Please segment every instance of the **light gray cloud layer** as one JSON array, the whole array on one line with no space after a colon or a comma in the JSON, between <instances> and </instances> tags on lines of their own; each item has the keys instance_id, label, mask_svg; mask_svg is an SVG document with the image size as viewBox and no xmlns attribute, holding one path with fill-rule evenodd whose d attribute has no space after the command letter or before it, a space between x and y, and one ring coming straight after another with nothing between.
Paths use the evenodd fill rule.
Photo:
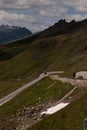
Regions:
<instances>
[{"instance_id":1,"label":"light gray cloud layer","mask_svg":"<svg viewBox=\"0 0 87 130\"><path fill-rule=\"evenodd\" d=\"M37 31L42 30L57 21L61 18L66 18L68 20L77 19L75 20L80 20L87 17L87 0L53 0L0 0L0 24L6 24L15 25L24 26L32 30L33 31Z\"/></svg>"}]
</instances>

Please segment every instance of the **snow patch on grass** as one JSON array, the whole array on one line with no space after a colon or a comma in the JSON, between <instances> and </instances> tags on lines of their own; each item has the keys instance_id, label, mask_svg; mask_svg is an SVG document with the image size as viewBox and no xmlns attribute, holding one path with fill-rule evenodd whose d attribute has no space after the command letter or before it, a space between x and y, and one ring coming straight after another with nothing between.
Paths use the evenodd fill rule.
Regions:
<instances>
[{"instance_id":1,"label":"snow patch on grass","mask_svg":"<svg viewBox=\"0 0 87 130\"><path fill-rule=\"evenodd\" d=\"M62 109L68 105L70 104L68 103L61 103L57 104L57 105L52 107L41 113L41 115L46 114L47 115L49 115L53 114Z\"/></svg>"}]
</instances>

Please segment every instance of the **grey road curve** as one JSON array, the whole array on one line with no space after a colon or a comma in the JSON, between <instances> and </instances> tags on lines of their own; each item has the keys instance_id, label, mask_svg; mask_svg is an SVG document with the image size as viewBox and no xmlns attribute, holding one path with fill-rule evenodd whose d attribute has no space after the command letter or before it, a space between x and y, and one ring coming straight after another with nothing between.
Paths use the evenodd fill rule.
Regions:
<instances>
[{"instance_id":1,"label":"grey road curve","mask_svg":"<svg viewBox=\"0 0 87 130\"><path fill-rule=\"evenodd\" d=\"M44 78L52 74L55 74L64 73L64 71L51 71L53 72L48 72L42 73L39 77L32 81L23 86L16 90L4 97L0 99L0 106L1 106L15 97L24 90L38 82Z\"/></svg>"}]
</instances>

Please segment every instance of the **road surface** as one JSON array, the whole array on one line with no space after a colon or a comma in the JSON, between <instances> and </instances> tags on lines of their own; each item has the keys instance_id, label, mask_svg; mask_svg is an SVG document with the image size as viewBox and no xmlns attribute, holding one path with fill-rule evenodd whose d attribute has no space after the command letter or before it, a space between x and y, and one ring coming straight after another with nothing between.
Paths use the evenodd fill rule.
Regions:
<instances>
[{"instance_id":1,"label":"road surface","mask_svg":"<svg viewBox=\"0 0 87 130\"><path fill-rule=\"evenodd\" d=\"M84 80L80 79L82 80L78 79L73 79L69 78L71 79L67 78L64 78L60 77L57 75L51 75L51 77L50 75L51 79L55 80L59 80L63 82L64 83L69 83L75 86L80 87L87 87L87 80Z\"/></svg>"},{"instance_id":2,"label":"road surface","mask_svg":"<svg viewBox=\"0 0 87 130\"><path fill-rule=\"evenodd\" d=\"M38 82L44 78L52 74L55 74L64 73L64 71L51 71L53 72L48 72L42 73L39 77L32 81L23 86L16 90L4 97L0 99L0 106L1 106L12 99L24 90Z\"/></svg>"}]
</instances>

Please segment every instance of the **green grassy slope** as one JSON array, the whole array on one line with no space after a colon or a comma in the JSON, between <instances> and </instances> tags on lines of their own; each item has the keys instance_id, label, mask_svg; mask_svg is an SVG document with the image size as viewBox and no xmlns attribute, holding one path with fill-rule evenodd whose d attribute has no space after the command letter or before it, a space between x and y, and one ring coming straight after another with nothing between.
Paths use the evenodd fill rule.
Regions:
<instances>
[{"instance_id":1,"label":"green grassy slope","mask_svg":"<svg viewBox=\"0 0 87 130\"><path fill-rule=\"evenodd\" d=\"M66 34L53 37L36 40L33 43L33 38L21 41L19 41L13 44L9 44L4 46L0 46L0 98L11 92L32 80L39 76L42 72L49 71L60 70L64 70L65 72L64 76L71 77L72 77L73 73L74 72L82 70L87 70L87 31L86 27L76 31L69 34ZM0 107L0 119L4 118L9 117L14 114L14 111L18 110L16 109L21 109L24 104L27 107L31 105L36 105L38 102L38 97L41 97L41 103L45 102L49 100L58 100L68 92L71 88L67 89L65 88L66 84L62 84L61 82L55 83L56 82L49 79L46 79L26 90L20 94L11 101L5 104L4 106ZM57 113L44 119L41 123L31 128L31 130L47 130L45 129L54 130L82 130L83 128L83 120L87 115L87 110L86 112L87 104L87 103L85 99L87 98L87 90L82 89L77 93L81 96L84 95L80 99L74 102L68 107ZM53 83L53 87L48 91L45 90ZM62 91L61 95L56 91L54 90ZM43 91L43 94L40 93L40 91ZM37 39L37 37L35 34L35 39ZM57 87L58 84L58 89Z\"/></svg>"},{"instance_id":2,"label":"green grassy slope","mask_svg":"<svg viewBox=\"0 0 87 130\"><path fill-rule=\"evenodd\" d=\"M78 100L74 102L67 107L62 110L61 111L46 118L39 123L34 126L28 130L83 130L84 128L84 119L87 118L87 99L86 101L87 97L87 89L85 93L79 100ZM79 93L82 93L80 92L84 90L79 90Z\"/></svg>"},{"instance_id":3,"label":"green grassy slope","mask_svg":"<svg viewBox=\"0 0 87 130\"><path fill-rule=\"evenodd\" d=\"M29 81L32 80L44 71L61 70L65 70L65 75L70 76L74 75L73 74L73 72L81 70L87 70L87 38L86 36L87 32L86 30L82 31L84 30L74 33L65 35L62 35L50 38L39 40L30 44L28 44L28 43L24 45L22 43L22 49L23 49L20 53L20 51L10 58L8 60L0 61L0 97L3 96L24 84ZM12 52L15 52L15 50L18 45L16 46L12 46L12 48L14 48ZM6 85L8 84L9 81L10 86ZM5 91L1 88L5 88Z\"/></svg>"},{"instance_id":4,"label":"green grassy slope","mask_svg":"<svg viewBox=\"0 0 87 130\"><path fill-rule=\"evenodd\" d=\"M23 109L23 106L28 107L33 106L37 106L37 104L40 104L45 103L50 101L52 102L57 101L63 97L65 95L72 89L73 89L73 86L69 84L65 83L64 84L59 81L55 81L50 79L51 78L46 78L42 80L41 81L25 90L20 94L16 97L4 105L0 107L0 119L6 119L6 118L11 116L14 115L14 111L17 112L17 110Z\"/></svg>"}]
</instances>

